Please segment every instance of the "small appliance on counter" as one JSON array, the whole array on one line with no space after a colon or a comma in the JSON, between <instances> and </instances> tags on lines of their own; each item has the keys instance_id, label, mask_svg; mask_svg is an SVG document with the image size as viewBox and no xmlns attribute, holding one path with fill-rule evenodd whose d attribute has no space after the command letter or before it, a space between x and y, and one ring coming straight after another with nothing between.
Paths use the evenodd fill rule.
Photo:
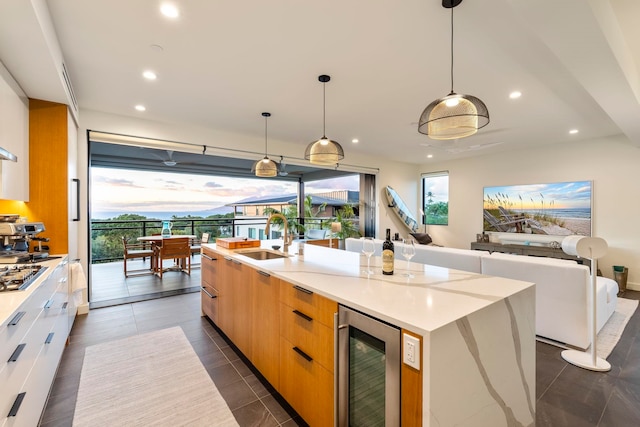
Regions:
<instances>
[{"instance_id":1,"label":"small appliance on counter","mask_svg":"<svg viewBox=\"0 0 640 427\"><path fill-rule=\"evenodd\" d=\"M45 230L45 225L41 222L18 222L20 219L19 215L11 214L0 214L0 264L15 264L33 262L48 258L48 252L42 251L41 241L47 241L48 239L34 237ZM37 240L41 249L39 252L29 253L29 242L32 240Z\"/></svg>"}]
</instances>

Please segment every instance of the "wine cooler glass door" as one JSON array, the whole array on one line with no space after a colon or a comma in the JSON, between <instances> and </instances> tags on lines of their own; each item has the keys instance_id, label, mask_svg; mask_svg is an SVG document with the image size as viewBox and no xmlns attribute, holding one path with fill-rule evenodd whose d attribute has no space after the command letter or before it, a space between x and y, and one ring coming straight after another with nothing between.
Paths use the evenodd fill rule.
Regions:
<instances>
[{"instance_id":1,"label":"wine cooler glass door","mask_svg":"<svg viewBox=\"0 0 640 427\"><path fill-rule=\"evenodd\" d=\"M338 425L346 427L400 426L400 330L397 328L346 307L339 306L339 345L338 370L339 374L338 405Z\"/></svg>"}]
</instances>

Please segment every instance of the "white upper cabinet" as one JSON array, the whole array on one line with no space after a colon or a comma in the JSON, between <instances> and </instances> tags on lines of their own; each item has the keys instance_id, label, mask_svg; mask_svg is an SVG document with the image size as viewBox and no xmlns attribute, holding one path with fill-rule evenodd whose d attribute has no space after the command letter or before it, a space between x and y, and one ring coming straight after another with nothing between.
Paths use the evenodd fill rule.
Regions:
<instances>
[{"instance_id":1,"label":"white upper cabinet","mask_svg":"<svg viewBox=\"0 0 640 427\"><path fill-rule=\"evenodd\" d=\"M5 160L0 160L0 199L28 201L29 197L29 100L4 65L0 61L0 147L17 156L17 162Z\"/></svg>"}]
</instances>

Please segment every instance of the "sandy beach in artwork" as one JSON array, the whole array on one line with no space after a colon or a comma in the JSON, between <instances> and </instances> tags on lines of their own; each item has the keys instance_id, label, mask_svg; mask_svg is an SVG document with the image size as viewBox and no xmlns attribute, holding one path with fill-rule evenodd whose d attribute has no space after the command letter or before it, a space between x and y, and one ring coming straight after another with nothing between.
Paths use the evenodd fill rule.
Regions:
<instances>
[{"instance_id":1,"label":"sandy beach in artwork","mask_svg":"<svg viewBox=\"0 0 640 427\"><path fill-rule=\"evenodd\" d=\"M558 218L564 224L561 226L554 224L545 224L540 228L545 231L549 235L571 235L575 234L585 236L590 236L591 232L589 219L567 218Z\"/></svg>"}]
</instances>

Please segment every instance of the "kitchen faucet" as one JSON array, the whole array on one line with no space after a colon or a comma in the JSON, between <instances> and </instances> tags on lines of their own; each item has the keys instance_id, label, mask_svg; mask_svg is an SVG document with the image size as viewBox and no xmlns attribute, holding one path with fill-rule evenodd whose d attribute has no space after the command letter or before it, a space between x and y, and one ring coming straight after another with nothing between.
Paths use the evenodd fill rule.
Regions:
<instances>
[{"instance_id":1,"label":"kitchen faucet","mask_svg":"<svg viewBox=\"0 0 640 427\"><path fill-rule=\"evenodd\" d=\"M279 213L273 213L268 217L265 229L265 233L269 236L270 225L271 221L274 217L278 217L282 219L284 224L283 239L283 251L286 255L288 252L288 247L290 244L290 237L288 233L288 220L283 214Z\"/></svg>"}]
</instances>

